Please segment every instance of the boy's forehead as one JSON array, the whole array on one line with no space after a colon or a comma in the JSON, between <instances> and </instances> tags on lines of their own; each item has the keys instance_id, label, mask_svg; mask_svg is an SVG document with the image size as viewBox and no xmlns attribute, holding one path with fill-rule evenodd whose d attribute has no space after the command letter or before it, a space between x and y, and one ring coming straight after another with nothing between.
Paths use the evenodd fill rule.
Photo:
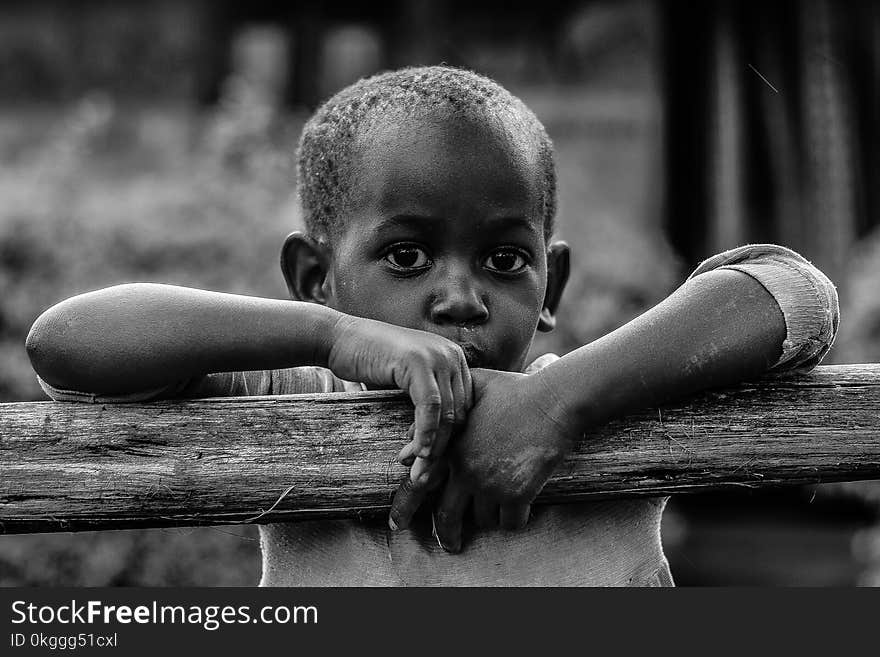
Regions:
<instances>
[{"instance_id":1,"label":"boy's forehead","mask_svg":"<svg viewBox=\"0 0 880 657\"><path fill-rule=\"evenodd\" d=\"M444 113L423 114L412 116L389 116L373 125L360 142L354 161L353 209L369 206L384 213L415 212L422 206L421 215L482 213L497 217L520 217L542 222L542 176L537 145L530 135L481 118Z\"/></svg>"},{"instance_id":2,"label":"boy's forehead","mask_svg":"<svg viewBox=\"0 0 880 657\"><path fill-rule=\"evenodd\" d=\"M440 107L408 112L393 110L375 118L364 130L358 140L360 154L377 157L404 149L410 149L427 146L439 149L457 150L460 154L468 151L475 142L484 148L489 148L502 159L513 165L537 162L538 147L535 138L516 121L503 120L502 116L483 111L462 112Z\"/></svg>"}]
</instances>

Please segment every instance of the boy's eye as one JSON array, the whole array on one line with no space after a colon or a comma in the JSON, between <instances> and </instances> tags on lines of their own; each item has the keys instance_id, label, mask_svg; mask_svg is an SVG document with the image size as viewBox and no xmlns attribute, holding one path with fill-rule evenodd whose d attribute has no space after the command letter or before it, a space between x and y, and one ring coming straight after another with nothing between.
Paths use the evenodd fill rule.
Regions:
<instances>
[{"instance_id":1,"label":"boy's eye","mask_svg":"<svg viewBox=\"0 0 880 657\"><path fill-rule=\"evenodd\" d=\"M526 258L520 250L508 247L497 249L490 254L484 262L484 266L491 271L506 273L513 273L522 270L527 264Z\"/></svg>"},{"instance_id":2,"label":"boy's eye","mask_svg":"<svg viewBox=\"0 0 880 657\"><path fill-rule=\"evenodd\" d=\"M387 252L384 258L390 265L396 269L410 270L419 269L429 266L431 262L426 253L422 248L414 245L402 245L394 247Z\"/></svg>"}]
</instances>

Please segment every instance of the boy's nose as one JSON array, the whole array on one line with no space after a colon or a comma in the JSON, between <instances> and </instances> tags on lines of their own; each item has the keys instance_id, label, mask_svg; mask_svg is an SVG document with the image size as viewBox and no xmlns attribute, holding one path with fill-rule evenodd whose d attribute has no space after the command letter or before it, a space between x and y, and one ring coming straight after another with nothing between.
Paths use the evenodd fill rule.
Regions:
<instances>
[{"instance_id":1,"label":"boy's nose","mask_svg":"<svg viewBox=\"0 0 880 657\"><path fill-rule=\"evenodd\" d=\"M451 283L435 297L431 307L431 319L434 323L442 325L457 325L462 326L482 324L490 317L488 310L476 287L469 281L460 279Z\"/></svg>"}]
</instances>

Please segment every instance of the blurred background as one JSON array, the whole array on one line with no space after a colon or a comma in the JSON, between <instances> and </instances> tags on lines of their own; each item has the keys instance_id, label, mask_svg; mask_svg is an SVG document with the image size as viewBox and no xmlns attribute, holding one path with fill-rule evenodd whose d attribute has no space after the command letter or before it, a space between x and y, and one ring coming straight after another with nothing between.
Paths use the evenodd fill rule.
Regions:
<instances>
[{"instance_id":1,"label":"blurred background","mask_svg":"<svg viewBox=\"0 0 880 657\"><path fill-rule=\"evenodd\" d=\"M492 76L525 100L545 124L558 150L560 235L574 248L573 270L557 332L541 337L535 350L565 352L616 328L664 297L706 256L751 240L784 243L809 257L838 284L842 308L841 332L826 363L876 361L880 355L880 137L880 2L815 0L749 2L653 0L550 0L522 5L494 0L400 0L381 3L337 2L70 0L4 0L0 2L0 401L42 399L22 344L32 322L46 307L76 293L129 281L156 281L279 298L287 294L276 261L285 234L301 226L293 188L293 151L302 123L321 100L357 78L388 68L446 62ZM664 541L674 577L681 585L788 585L843 586L880 584L880 485L865 483L674 498L664 518ZM261 561L255 527L222 527L0 537L0 585L255 585Z\"/></svg>"}]
</instances>

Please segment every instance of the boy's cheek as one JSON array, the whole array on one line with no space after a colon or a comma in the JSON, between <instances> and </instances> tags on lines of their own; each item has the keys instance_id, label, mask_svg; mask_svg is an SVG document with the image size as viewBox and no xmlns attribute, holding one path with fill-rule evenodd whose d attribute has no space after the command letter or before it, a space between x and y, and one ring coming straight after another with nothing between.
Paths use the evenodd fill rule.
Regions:
<instances>
[{"instance_id":1,"label":"boy's cheek","mask_svg":"<svg viewBox=\"0 0 880 657\"><path fill-rule=\"evenodd\" d=\"M527 364L526 359L530 350L534 332L512 332L500 337L497 341L496 361L492 366L486 365L494 369L515 372L523 372Z\"/></svg>"},{"instance_id":2,"label":"boy's cheek","mask_svg":"<svg viewBox=\"0 0 880 657\"><path fill-rule=\"evenodd\" d=\"M520 316L512 318L499 337L498 343L500 347L501 356L506 360L506 367L498 367L511 372L523 372L528 364L526 360L531 349L538 323L537 312L533 315L524 313Z\"/></svg>"},{"instance_id":3,"label":"boy's cheek","mask_svg":"<svg viewBox=\"0 0 880 657\"><path fill-rule=\"evenodd\" d=\"M336 305L336 310L349 314L399 325L404 325L400 320L400 309L399 296L386 290L384 294L380 294L375 291L377 285L373 284L368 280L355 281L347 279L337 286Z\"/></svg>"}]
</instances>

